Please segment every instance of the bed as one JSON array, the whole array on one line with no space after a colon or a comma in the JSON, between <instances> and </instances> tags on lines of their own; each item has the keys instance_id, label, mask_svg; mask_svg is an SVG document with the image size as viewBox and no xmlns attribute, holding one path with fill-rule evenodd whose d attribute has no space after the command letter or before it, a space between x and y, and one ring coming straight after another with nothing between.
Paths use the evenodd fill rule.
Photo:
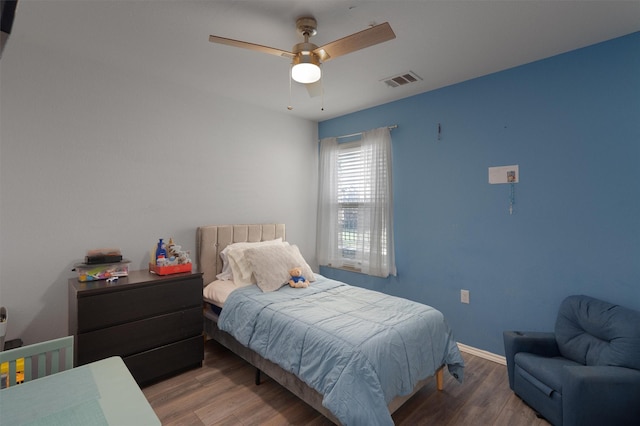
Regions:
<instances>
[{"instance_id":1,"label":"bed","mask_svg":"<svg viewBox=\"0 0 640 426\"><path fill-rule=\"evenodd\" d=\"M336 424L393 424L391 414L435 376L438 390L443 389L443 371L446 367L453 376L462 382L464 364L453 336L441 313L432 307L331 280L311 271L295 246L286 242L284 224L259 224L255 225L213 225L199 227L197 231L197 259L205 282L204 301L205 333L257 368L256 384L261 370ZM283 262L303 267L305 275L313 280L308 288L281 287ZM232 269L233 282L218 279ZM244 250L227 250L240 245Z\"/></svg>"}]
</instances>

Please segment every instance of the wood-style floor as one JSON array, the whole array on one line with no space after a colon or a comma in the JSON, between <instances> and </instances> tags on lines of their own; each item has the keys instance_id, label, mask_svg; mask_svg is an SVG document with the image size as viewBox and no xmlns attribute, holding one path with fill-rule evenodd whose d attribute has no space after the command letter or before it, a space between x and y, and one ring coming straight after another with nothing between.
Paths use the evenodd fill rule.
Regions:
<instances>
[{"instance_id":1,"label":"wood-style floor","mask_svg":"<svg viewBox=\"0 0 640 426\"><path fill-rule=\"evenodd\" d=\"M254 385L255 369L243 360L216 342L210 339L205 345L205 358L203 366L145 388L143 392L164 425L333 425L328 420L263 373L261 386ZM547 422L541 419L509 389L506 368L502 365L468 354L462 353L466 364L464 384L460 384L445 371L444 391L440 392L435 389L435 379L410 399L392 416L396 425L472 425L547 426Z\"/></svg>"}]
</instances>

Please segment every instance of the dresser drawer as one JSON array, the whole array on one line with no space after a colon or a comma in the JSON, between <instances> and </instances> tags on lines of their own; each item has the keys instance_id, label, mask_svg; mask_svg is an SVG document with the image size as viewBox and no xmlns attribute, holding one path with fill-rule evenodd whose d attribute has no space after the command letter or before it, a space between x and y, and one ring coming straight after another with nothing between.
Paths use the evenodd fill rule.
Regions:
<instances>
[{"instance_id":1,"label":"dresser drawer","mask_svg":"<svg viewBox=\"0 0 640 426\"><path fill-rule=\"evenodd\" d=\"M155 282L148 285L107 292L89 295L85 297L77 297L77 333L81 333L134 321L164 313L182 310L202 305L202 279L199 275L176 281L162 282Z\"/></svg>"},{"instance_id":2,"label":"dresser drawer","mask_svg":"<svg viewBox=\"0 0 640 426\"><path fill-rule=\"evenodd\" d=\"M126 356L195 336L201 336L203 328L202 307L197 307L106 328L85 333L81 333L76 336L76 365L81 365L115 355Z\"/></svg>"},{"instance_id":3,"label":"dresser drawer","mask_svg":"<svg viewBox=\"0 0 640 426\"><path fill-rule=\"evenodd\" d=\"M198 336L189 339L160 347L128 357L123 358L132 375L141 386L154 382L168 376L185 370L191 368L201 366L204 358L204 340L203 336Z\"/></svg>"}]
</instances>

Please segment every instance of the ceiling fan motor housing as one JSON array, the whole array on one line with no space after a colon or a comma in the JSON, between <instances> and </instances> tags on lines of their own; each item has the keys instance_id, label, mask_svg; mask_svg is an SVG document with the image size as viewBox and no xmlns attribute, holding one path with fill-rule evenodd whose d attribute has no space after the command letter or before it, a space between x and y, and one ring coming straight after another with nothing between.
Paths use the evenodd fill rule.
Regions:
<instances>
[{"instance_id":1,"label":"ceiling fan motor housing","mask_svg":"<svg viewBox=\"0 0 640 426\"><path fill-rule=\"evenodd\" d=\"M297 31L301 34L306 37L311 37L317 35L317 22L314 18L310 17L301 17L296 21L296 25Z\"/></svg>"},{"instance_id":2,"label":"ceiling fan motor housing","mask_svg":"<svg viewBox=\"0 0 640 426\"><path fill-rule=\"evenodd\" d=\"M297 57L300 52L303 55L313 54L313 51L318 48L315 44L307 42L297 43L293 48L292 51Z\"/></svg>"}]
</instances>

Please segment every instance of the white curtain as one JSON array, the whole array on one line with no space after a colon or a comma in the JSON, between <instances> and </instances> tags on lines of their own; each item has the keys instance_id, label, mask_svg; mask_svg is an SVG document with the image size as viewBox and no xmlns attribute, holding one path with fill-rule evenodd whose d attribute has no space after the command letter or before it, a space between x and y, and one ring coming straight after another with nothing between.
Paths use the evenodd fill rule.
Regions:
<instances>
[{"instance_id":1,"label":"white curtain","mask_svg":"<svg viewBox=\"0 0 640 426\"><path fill-rule=\"evenodd\" d=\"M338 235L337 214L338 210L337 193L338 147L337 138L327 138L320 141L319 169L318 215L317 228L317 249L316 247L319 265L331 265L337 267L343 267L342 257L338 255L338 244L337 239Z\"/></svg>"},{"instance_id":2,"label":"white curtain","mask_svg":"<svg viewBox=\"0 0 640 426\"><path fill-rule=\"evenodd\" d=\"M355 254L350 258L346 258L340 243L341 223L338 216L340 208L338 200L338 159L340 147L335 138L323 139L320 144L320 156L317 249L319 264L337 267L352 266L367 274L384 277L396 274L393 232L392 163L390 130L385 127L363 133L360 145L360 153L362 164L361 182L358 186L357 229L355 236Z\"/></svg>"}]
</instances>

